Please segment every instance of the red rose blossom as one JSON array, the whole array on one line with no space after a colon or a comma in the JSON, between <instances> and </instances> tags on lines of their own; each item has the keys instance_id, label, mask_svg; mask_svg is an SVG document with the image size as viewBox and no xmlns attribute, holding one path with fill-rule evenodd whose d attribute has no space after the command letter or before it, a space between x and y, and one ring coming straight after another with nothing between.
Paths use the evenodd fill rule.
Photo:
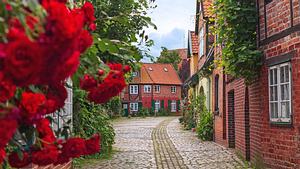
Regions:
<instances>
[{"instance_id":1,"label":"red rose blossom","mask_svg":"<svg viewBox=\"0 0 300 169\"><path fill-rule=\"evenodd\" d=\"M87 2L86 1L82 8L83 12L84 10L85 18L85 22L88 23L93 23L96 19L94 15L94 8L92 4L93 3Z\"/></svg>"},{"instance_id":2,"label":"red rose blossom","mask_svg":"<svg viewBox=\"0 0 300 169\"><path fill-rule=\"evenodd\" d=\"M3 75L4 74L0 72L0 103L6 101L14 96L16 90L16 86L9 80L8 79L4 79Z\"/></svg>"},{"instance_id":3,"label":"red rose blossom","mask_svg":"<svg viewBox=\"0 0 300 169\"><path fill-rule=\"evenodd\" d=\"M41 138L44 146L50 145L52 143L56 141L56 138L50 126L50 123L48 119L44 118L45 119L40 119L36 124L36 128L38 132L39 137Z\"/></svg>"},{"instance_id":4,"label":"red rose blossom","mask_svg":"<svg viewBox=\"0 0 300 169\"><path fill-rule=\"evenodd\" d=\"M20 104L24 111L23 110L23 115L26 117L34 117L42 107L46 100L45 96L44 95L39 93L23 92L22 95L21 102Z\"/></svg>"},{"instance_id":5,"label":"red rose blossom","mask_svg":"<svg viewBox=\"0 0 300 169\"><path fill-rule=\"evenodd\" d=\"M71 158L76 158L80 157L80 156L85 154L86 152L85 140L81 138L69 138L63 145L62 152L64 156Z\"/></svg>"},{"instance_id":6,"label":"red rose blossom","mask_svg":"<svg viewBox=\"0 0 300 169\"><path fill-rule=\"evenodd\" d=\"M7 73L7 77L10 77L16 85L21 86L23 86L31 84L36 84L38 79L38 74L40 70L40 66L42 62L41 50L36 42L32 42L26 37L21 37L15 41L8 43L6 49L5 54L6 52L6 56L4 60L4 72Z\"/></svg>"},{"instance_id":7,"label":"red rose blossom","mask_svg":"<svg viewBox=\"0 0 300 169\"><path fill-rule=\"evenodd\" d=\"M33 151L32 154L32 162L40 166L44 166L52 164L56 162L58 158L59 153L58 149L54 146L48 146L38 151Z\"/></svg>"},{"instance_id":8,"label":"red rose blossom","mask_svg":"<svg viewBox=\"0 0 300 169\"><path fill-rule=\"evenodd\" d=\"M59 165L64 164L70 161L70 157L65 156L64 154L60 153L57 160L54 164L55 165Z\"/></svg>"},{"instance_id":9,"label":"red rose blossom","mask_svg":"<svg viewBox=\"0 0 300 169\"><path fill-rule=\"evenodd\" d=\"M80 87L85 90L90 90L96 87L97 87L97 82L94 77L93 77L89 75L83 75L85 76L81 79L80 80Z\"/></svg>"},{"instance_id":10,"label":"red rose blossom","mask_svg":"<svg viewBox=\"0 0 300 169\"><path fill-rule=\"evenodd\" d=\"M100 149L100 136L99 134L95 134L94 136L89 139L85 141L86 147L86 155L90 155L92 154L99 153Z\"/></svg>"},{"instance_id":11,"label":"red rose blossom","mask_svg":"<svg viewBox=\"0 0 300 169\"><path fill-rule=\"evenodd\" d=\"M55 105L51 105L51 110L57 110L63 107L67 98L68 94L67 95L67 91L64 85L62 84L59 84L51 86L50 87L48 90L47 96L47 100L51 100L55 103L50 103ZM48 113L50 113L49 111Z\"/></svg>"},{"instance_id":12,"label":"red rose blossom","mask_svg":"<svg viewBox=\"0 0 300 169\"><path fill-rule=\"evenodd\" d=\"M4 148L0 149L0 167L3 162L6 156L6 152L5 151Z\"/></svg>"},{"instance_id":13,"label":"red rose blossom","mask_svg":"<svg viewBox=\"0 0 300 169\"><path fill-rule=\"evenodd\" d=\"M17 128L17 122L16 120L8 119L0 119L0 125L1 123L0 132L0 149L5 147L6 145L11 139Z\"/></svg>"},{"instance_id":14,"label":"red rose blossom","mask_svg":"<svg viewBox=\"0 0 300 169\"><path fill-rule=\"evenodd\" d=\"M86 51L86 49L90 47L93 43L93 39L89 32L87 30L83 30L80 34L78 41L78 50L82 53Z\"/></svg>"},{"instance_id":15,"label":"red rose blossom","mask_svg":"<svg viewBox=\"0 0 300 169\"><path fill-rule=\"evenodd\" d=\"M123 69L124 73L126 73L130 72L131 68L129 65L125 65Z\"/></svg>"},{"instance_id":16,"label":"red rose blossom","mask_svg":"<svg viewBox=\"0 0 300 169\"><path fill-rule=\"evenodd\" d=\"M17 152L15 152L11 153L8 157L8 160L11 167L18 168L22 168L27 166L31 163L31 159L28 153L29 152L22 152L22 160L19 156Z\"/></svg>"}]
</instances>

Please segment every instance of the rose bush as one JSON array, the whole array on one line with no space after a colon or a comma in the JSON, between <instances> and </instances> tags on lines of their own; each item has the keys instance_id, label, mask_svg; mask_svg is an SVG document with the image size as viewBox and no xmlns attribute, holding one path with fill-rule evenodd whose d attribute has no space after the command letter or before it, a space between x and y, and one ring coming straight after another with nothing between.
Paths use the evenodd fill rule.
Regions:
<instances>
[{"instance_id":1,"label":"rose bush","mask_svg":"<svg viewBox=\"0 0 300 169\"><path fill-rule=\"evenodd\" d=\"M75 74L82 60L80 55L88 49L93 43L93 38L90 32L96 29L93 4L86 2L81 7L75 3L75 8L70 8L66 0L47 0L31 1L27 3L17 1L3 0L0 5L5 7L5 13L1 12L0 17L4 19L5 23L0 26L4 30L0 35L1 39L0 46L0 122L1 126L0 131L0 165L7 160L12 167L21 168L33 163L42 166L52 164L62 164L82 155L89 155L100 151L100 135L97 134L86 140L78 137L63 140L57 139L46 116L62 108L67 97L67 92L65 86L66 80ZM107 74L102 70L102 74L96 73L90 73L81 78L81 88L87 91L89 100L96 103L104 103L121 92L126 85L125 81L124 74L130 71L130 67L115 63L108 63L110 70ZM13 152L6 152L5 147L12 144L15 147Z\"/></svg>"}]
</instances>

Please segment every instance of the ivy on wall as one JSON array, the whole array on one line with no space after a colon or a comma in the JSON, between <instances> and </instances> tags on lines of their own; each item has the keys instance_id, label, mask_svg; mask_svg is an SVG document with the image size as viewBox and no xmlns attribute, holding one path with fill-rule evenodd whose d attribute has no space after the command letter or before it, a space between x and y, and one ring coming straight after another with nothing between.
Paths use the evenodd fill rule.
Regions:
<instances>
[{"instance_id":1,"label":"ivy on wall","mask_svg":"<svg viewBox=\"0 0 300 169\"><path fill-rule=\"evenodd\" d=\"M214 30L218 38L217 37L216 43L222 47L222 58L221 56L220 66L224 67L225 73L229 74L236 78L244 78L248 84L252 82L258 77L260 69L262 65L262 60L261 58L262 54L258 49L257 51L256 38L257 14L255 0L215 0L212 8L212 12L215 17L215 25Z\"/></svg>"}]
</instances>

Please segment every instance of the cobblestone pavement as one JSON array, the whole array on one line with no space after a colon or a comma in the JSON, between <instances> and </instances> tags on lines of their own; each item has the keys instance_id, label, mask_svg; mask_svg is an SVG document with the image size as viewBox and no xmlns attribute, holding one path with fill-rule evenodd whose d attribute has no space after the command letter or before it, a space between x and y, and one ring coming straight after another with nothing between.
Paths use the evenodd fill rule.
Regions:
<instances>
[{"instance_id":1,"label":"cobblestone pavement","mask_svg":"<svg viewBox=\"0 0 300 169\"><path fill-rule=\"evenodd\" d=\"M92 166L86 167L88 169L164 169L196 169L200 168L207 169L232 169L239 168L239 159L232 153L225 148L219 146L212 142L202 142L198 140L193 132L182 130L177 117L161 117L157 118L135 118L122 120L113 124L116 131L116 143L114 147L117 151L113 156L111 160L102 160Z\"/></svg>"}]
</instances>

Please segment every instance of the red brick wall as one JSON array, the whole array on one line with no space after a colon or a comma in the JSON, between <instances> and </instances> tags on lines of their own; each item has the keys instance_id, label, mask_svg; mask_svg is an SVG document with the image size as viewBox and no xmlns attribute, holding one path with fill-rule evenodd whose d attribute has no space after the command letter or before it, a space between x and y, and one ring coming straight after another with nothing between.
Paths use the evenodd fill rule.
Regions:
<instances>
[{"instance_id":1,"label":"red brick wall","mask_svg":"<svg viewBox=\"0 0 300 169\"><path fill-rule=\"evenodd\" d=\"M273 41L260 47L264 54L265 59L273 58L293 51L295 52L291 60L292 72L292 112L293 116L292 119L293 123L292 126L275 126L270 124L269 119L269 107L268 100L269 102L268 83L268 67L264 65L261 78L261 103L263 103L261 111L261 118L258 117L258 113L254 114L253 120L260 121L261 126L257 125L254 127L261 128L261 133L250 133L254 136L260 134L261 138L260 143L261 147L256 147L257 150L261 152L264 161L268 167L275 168L289 169L296 168L300 168L300 90L300 31L291 34L278 40ZM266 6L267 16L267 28L268 38L272 35L277 34L288 28L293 24L295 25L300 23L299 0L292 0L293 16L294 19L291 22L290 11L290 0L274 0ZM264 20L264 8L263 1L259 0L260 16L260 30L261 40L265 39ZM258 140L253 140L253 142L258 142Z\"/></svg>"}]
</instances>

